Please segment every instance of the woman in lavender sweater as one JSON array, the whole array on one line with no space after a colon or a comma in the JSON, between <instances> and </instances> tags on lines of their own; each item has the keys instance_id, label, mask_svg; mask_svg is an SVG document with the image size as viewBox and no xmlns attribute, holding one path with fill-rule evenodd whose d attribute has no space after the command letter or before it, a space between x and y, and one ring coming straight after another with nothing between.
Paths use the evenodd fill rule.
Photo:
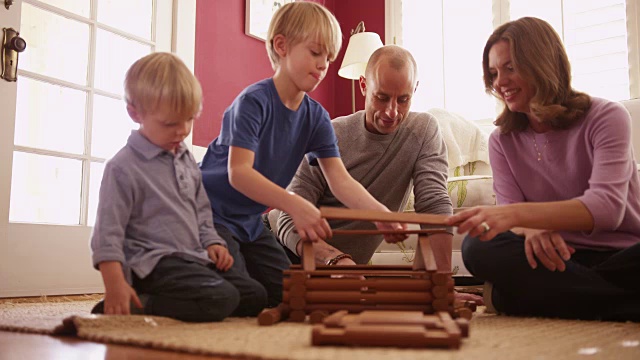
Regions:
<instances>
[{"instance_id":1,"label":"woman in lavender sweater","mask_svg":"<svg viewBox=\"0 0 640 360\"><path fill-rule=\"evenodd\" d=\"M494 123L499 127L489 136L490 157L498 206L473 208L448 218L449 224L458 224L458 233L469 233L461 247L465 265L474 276L487 282L484 302L499 312L513 315L592 319L640 321L640 183L631 143L631 118L622 105L575 91L571 86L570 65L560 38L549 24L537 18L521 18L498 27L487 41L483 56L485 89L504 103L506 107Z\"/></svg>"}]
</instances>

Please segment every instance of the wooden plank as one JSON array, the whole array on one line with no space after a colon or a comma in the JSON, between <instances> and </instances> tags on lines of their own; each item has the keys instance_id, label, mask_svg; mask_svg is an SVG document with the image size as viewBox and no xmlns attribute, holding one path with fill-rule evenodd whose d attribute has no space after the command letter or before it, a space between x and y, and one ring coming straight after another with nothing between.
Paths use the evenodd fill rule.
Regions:
<instances>
[{"instance_id":1,"label":"wooden plank","mask_svg":"<svg viewBox=\"0 0 640 360\"><path fill-rule=\"evenodd\" d=\"M400 234L409 235L413 234L424 235L428 235L438 233L448 233L447 229L441 229L436 228L432 229L400 230L390 230L386 231L376 230L334 230L332 231L334 235L383 235Z\"/></svg>"},{"instance_id":2,"label":"wooden plank","mask_svg":"<svg viewBox=\"0 0 640 360\"><path fill-rule=\"evenodd\" d=\"M320 207L322 217L329 219L354 220L368 221L391 222L411 223L429 225L435 225L446 226L445 221L447 215L408 213L398 213L369 210L352 209L328 207Z\"/></svg>"}]
</instances>

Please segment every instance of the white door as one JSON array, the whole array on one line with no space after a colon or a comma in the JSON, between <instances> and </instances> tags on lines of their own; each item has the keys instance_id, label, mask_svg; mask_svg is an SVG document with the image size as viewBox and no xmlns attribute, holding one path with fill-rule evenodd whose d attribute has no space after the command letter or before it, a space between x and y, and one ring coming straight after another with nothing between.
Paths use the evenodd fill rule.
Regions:
<instances>
[{"instance_id":1,"label":"white door","mask_svg":"<svg viewBox=\"0 0 640 360\"><path fill-rule=\"evenodd\" d=\"M104 162L124 144L134 124L127 116L122 98L122 85L126 69L138 58L154 51L176 51L192 69L195 14L195 0L180 0L180 9L176 0L18 0L8 9L0 2L0 27L15 29L26 42L26 50L19 54L18 82L10 82L0 79L0 297L87 293L103 291L100 274L91 265L89 243Z\"/></svg>"}]
</instances>

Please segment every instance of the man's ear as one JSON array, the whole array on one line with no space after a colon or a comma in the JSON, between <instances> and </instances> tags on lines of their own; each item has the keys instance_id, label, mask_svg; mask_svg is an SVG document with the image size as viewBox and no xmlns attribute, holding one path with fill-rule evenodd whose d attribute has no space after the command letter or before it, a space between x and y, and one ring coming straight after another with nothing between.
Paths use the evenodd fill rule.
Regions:
<instances>
[{"instance_id":1,"label":"man's ear","mask_svg":"<svg viewBox=\"0 0 640 360\"><path fill-rule=\"evenodd\" d=\"M279 57L285 57L287 53L288 48L287 47L287 43L286 38L283 34L278 34L272 39L274 51L277 53Z\"/></svg>"},{"instance_id":2,"label":"man's ear","mask_svg":"<svg viewBox=\"0 0 640 360\"><path fill-rule=\"evenodd\" d=\"M366 96L366 79L364 76L360 76L359 80L359 84L361 92L363 96Z\"/></svg>"},{"instance_id":3,"label":"man's ear","mask_svg":"<svg viewBox=\"0 0 640 360\"><path fill-rule=\"evenodd\" d=\"M129 115L132 119L135 122L140 124L141 122L140 114L137 111L131 104L127 104L126 107L127 111Z\"/></svg>"}]
</instances>

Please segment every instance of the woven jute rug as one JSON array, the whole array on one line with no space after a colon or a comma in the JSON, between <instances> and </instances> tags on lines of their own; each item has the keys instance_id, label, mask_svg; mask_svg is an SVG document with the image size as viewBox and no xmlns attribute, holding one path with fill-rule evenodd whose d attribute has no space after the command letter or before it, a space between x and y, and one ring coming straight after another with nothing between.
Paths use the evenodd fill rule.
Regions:
<instances>
[{"instance_id":1,"label":"woven jute rug","mask_svg":"<svg viewBox=\"0 0 640 360\"><path fill-rule=\"evenodd\" d=\"M327 347L314 347L310 345L311 325L284 322L270 327L259 327L255 318L231 318L219 323L189 324L162 317L142 316L100 316L86 315L95 301L78 301L73 303L34 304L16 303L7 305L0 303L0 329L54 334L63 332L72 333L81 338L94 341L123 344L192 353L258 359L309 359L336 360L341 359L360 360L429 358L437 360L444 359L640 359L640 323L593 322L509 317L478 313L471 322L469 338L464 339L463 344L459 350Z\"/></svg>"}]
</instances>

